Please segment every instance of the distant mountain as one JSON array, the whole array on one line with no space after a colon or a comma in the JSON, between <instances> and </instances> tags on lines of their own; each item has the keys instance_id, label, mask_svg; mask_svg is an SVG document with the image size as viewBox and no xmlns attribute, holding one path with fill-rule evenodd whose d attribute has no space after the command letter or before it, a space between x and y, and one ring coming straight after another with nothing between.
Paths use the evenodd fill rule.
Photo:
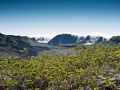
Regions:
<instances>
[{"instance_id":1,"label":"distant mountain","mask_svg":"<svg viewBox=\"0 0 120 90\"><path fill-rule=\"evenodd\" d=\"M56 36L47 43L51 45L55 45L68 44L85 44L83 45L96 44L105 43L107 41L104 37L98 36L95 37L94 35L94 37L89 35L85 37L83 36L79 36L81 37L69 34L61 34Z\"/></svg>"},{"instance_id":2,"label":"distant mountain","mask_svg":"<svg viewBox=\"0 0 120 90\"><path fill-rule=\"evenodd\" d=\"M113 38L112 36L108 42L112 44L120 44L120 36L113 36Z\"/></svg>"},{"instance_id":3,"label":"distant mountain","mask_svg":"<svg viewBox=\"0 0 120 90\"><path fill-rule=\"evenodd\" d=\"M31 38L24 36L23 37L21 36L5 35L0 33L0 55L3 54L5 53L3 52L10 54L16 54L21 53L20 50L22 50L26 48L28 51L29 52L28 55L32 54L36 54L35 46L38 46L40 44L34 39L36 38Z\"/></svg>"},{"instance_id":4,"label":"distant mountain","mask_svg":"<svg viewBox=\"0 0 120 90\"><path fill-rule=\"evenodd\" d=\"M5 56L8 55L12 56L10 55L26 56L33 56L37 55L38 52L41 52L45 50L50 51L59 50L63 50L67 48L73 47L77 45L84 45L101 44L120 44L120 36L114 36L108 40L105 38L101 36L91 36L89 35L85 37L86 36L79 36L68 34L60 34L56 36L50 40L47 38L41 37L36 39L34 38L30 38L26 36L19 36L9 35L5 35L0 33L0 56L5 55ZM57 46L54 46L55 45Z\"/></svg>"},{"instance_id":5,"label":"distant mountain","mask_svg":"<svg viewBox=\"0 0 120 90\"><path fill-rule=\"evenodd\" d=\"M101 36L93 36L87 35L89 36L83 37L83 36L78 38L78 41L76 41L80 44L84 44L86 45L93 44L100 44L101 42L101 44L106 42L107 41L106 38L105 38Z\"/></svg>"},{"instance_id":6,"label":"distant mountain","mask_svg":"<svg viewBox=\"0 0 120 90\"><path fill-rule=\"evenodd\" d=\"M48 43L50 39L48 38L42 37L38 37L40 38L36 38L37 42L42 43Z\"/></svg>"},{"instance_id":7,"label":"distant mountain","mask_svg":"<svg viewBox=\"0 0 120 90\"><path fill-rule=\"evenodd\" d=\"M77 36L69 34L61 34L56 36L48 42L48 44L53 45L67 44L71 44L76 43L76 42L78 38Z\"/></svg>"}]
</instances>

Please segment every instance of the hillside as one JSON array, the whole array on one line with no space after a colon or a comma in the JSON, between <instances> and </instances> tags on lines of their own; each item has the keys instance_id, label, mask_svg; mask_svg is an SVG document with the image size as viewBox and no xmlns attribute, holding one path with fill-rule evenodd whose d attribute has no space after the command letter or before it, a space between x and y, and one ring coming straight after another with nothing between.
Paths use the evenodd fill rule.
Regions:
<instances>
[{"instance_id":1,"label":"hillside","mask_svg":"<svg viewBox=\"0 0 120 90\"><path fill-rule=\"evenodd\" d=\"M77 36L69 34L62 34L58 35L51 39L48 43L48 44L53 45L66 44L72 44L76 43L77 40Z\"/></svg>"},{"instance_id":2,"label":"hillside","mask_svg":"<svg viewBox=\"0 0 120 90\"><path fill-rule=\"evenodd\" d=\"M105 38L101 36L95 36L97 37L89 36L89 35L85 37L86 36L79 36L68 34L61 34L54 37L50 40L47 40L49 39L43 37L35 39L36 38L30 38L26 36L19 36L9 35L5 35L0 33L0 54L1 56L5 55L12 56L36 56L39 52L40 54L47 53L52 54L56 53L65 54L65 56L68 52L69 53L66 49L77 46L78 45L85 45L102 44L119 44L120 42L120 36L114 36L108 40Z\"/></svg>"},{"instance_id":3,"label":"hillside","mask_svg":"<svg viewBox=\"0 0 120 90\"><path fill-rule=\"evenodd\" d=\"M112 36L114 37L110 38L109 43L114 44L120 44L120 36Z\"/></svg>"},{"instance_id":4,"label":"hillside","mask_svg":"<svg viewBox=\"0 0 120 90\"><path fill-rule=\"evenodd\" d=\"M94 36L89 36L89 35L85 37L86 36L79 36L68 34L62 34L58 35L51 39L48 43L48 44L53 45L59 45L63 44L61 45L68 44L86 44L84 45L91 44L100 44L101 43L102 44L106 42L107 42L106 38L102 37L103 36L98 36L94 37L96 36L92 37Z\"/></svg>"},{"instance_id":5,"label":"hillside","mask_svg":"<svg viewBox=\"0 0 120 90\"><path fill-rule=\"evenodd\" d=\"M43 38L39 38L36 40L35 38L31 38L26 36L19 36L9 35L5 35L0 33L0 56L20 56L24 57L31 56L36 56L39 52L40 54L47 53L52 53L50 54L60 52L60 53L64 52L63 49L65 49L65 48L57 46L51 45L49 45L45 42L43 41L47 39Z\"/></svg>"},{"instance_id":6,"label":"hillside","mask_svg":"<svg viewBox=\"0 0 120 90\"><path fill-rule=\"evenodd\" d=\"M0 55L19 55L23 53L20 51L26 49L28 53L26 54L29 55L37 55L37 51L36 46L39 46L39 44L34 38L30 38L25 36L21 37L23 36L6 35L0 33Z\"/></svg>"}]
</instances>

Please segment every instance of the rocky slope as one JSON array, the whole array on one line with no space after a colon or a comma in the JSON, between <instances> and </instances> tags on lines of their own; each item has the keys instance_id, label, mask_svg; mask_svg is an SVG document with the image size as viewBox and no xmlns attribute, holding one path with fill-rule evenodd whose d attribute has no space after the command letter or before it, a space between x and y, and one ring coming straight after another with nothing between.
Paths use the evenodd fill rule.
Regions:
<instances>
[{"instance_id":1,"label":"rocky slope","mask_svg":"<svg viewBox=\"0 0 120 90\"><path fill-rule=\"evenodd\" d=\"M10 55L10 56L14 55L18 55L22 56L22 55L26 56L30 56L32 55L36 56L38 52L39 53L44 53L44 51L47 52L52 51L49 53L57 52L55 51L59 52L63 51L68 48L73 47L77 45L84 45L101 44L120 44L120 36L114 36L108 40L106 38L98 36L94 37L93 36L89 36L89 35L85 37L86 36L77 36L69 34L61 34L56 36L52 39L48 41L48 43L45 41L48 39L42 38L37 38L39 39L31 38L30 38L26 36L19 36L9 35L5 35L0 33L0 56L6 55Z\"/></svg>"},{"instance_id":2,"label":"rocky slope","mask_svg":"<svg viewBox=\"0 0 120 90\"><path fill-rule=\"evenodd\" d=\"M55 45L68 44L81 44L85 45L92 44L99 44L97 43L101 44L99 43L105 43L107 40L103 37L98 36L94 37L87 35L89 36L83 37L85 36L81 36L79 37L74 35L68 34L61 34L56 36L47 43L51 45Z\"/></svg>"},{"instance_id":3,"label":"rocky slope","mask_svg":"<svg viewBox=\"0 0 120 90\"><path fill-rule=\"evenodd\" d=\"M7 53L7 55L11 54L10 55L20 54L22 52L20 51L26 49L29 53L26 54L31 55L35 55L36 53L36 49L34 48L40 44L33 38L31 38L24 36L23 37L21 36L5 35L0 33L0 55L3 55L1 54L6 55Z\"/></svg>"},{"instance_id":4,"label":"rocky slope","mask_svg":"<svg viewBox=\"0 0 120 90\"><path fill-rule=\"evenodd\" d=\"M120 44L120 36L112 36L114 37L110 38L109 43L114 44Z\"/></svg>"},{"instance_id":5,"label":"rocky slope","mask_svg":"<svg viewBox=\"0 0 120 90\"><path fill-rule=\"evenodd\" d=\"M77 39L77 36L69 34L61 34L56 36L48 42L48 44L53 45L67 44L71 44L76 43Z\"/></svg>"}]
</instances>

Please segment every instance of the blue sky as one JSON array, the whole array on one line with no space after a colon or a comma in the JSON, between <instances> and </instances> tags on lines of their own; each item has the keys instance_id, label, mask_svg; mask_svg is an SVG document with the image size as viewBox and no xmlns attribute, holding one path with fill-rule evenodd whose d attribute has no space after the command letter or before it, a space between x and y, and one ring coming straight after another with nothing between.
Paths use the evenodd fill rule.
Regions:
<instances>
[{"instance_id":1,"label":"blue sky","mask_svg":"<svg viewBox=\"0 0 120 90\"><path fill-rule=\"evenodd\" d=\"M80 35L88 35L86 34L95 35L102 35L106 37L110 37L112 35L119 35L120 33L120 0L0 0L0 32L6 34L22 35L35 36L39 37L40 36L46 36L50 37L63 33L70 33Z\"/></svg>"}]
</instances>

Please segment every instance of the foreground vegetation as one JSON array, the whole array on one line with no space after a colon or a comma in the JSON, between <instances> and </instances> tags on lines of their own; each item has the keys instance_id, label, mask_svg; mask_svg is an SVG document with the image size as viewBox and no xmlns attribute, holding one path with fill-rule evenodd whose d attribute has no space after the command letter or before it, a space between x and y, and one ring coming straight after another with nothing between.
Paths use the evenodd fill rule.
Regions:
<instances>
[{"instance_id":1,"label":"foreground vegetation","mask_svg":"<svg viewBox=\"0 0 120 90\"><path fill-rule=\"evenodd\" d=\"M0 60L0 90L51 90L100 90L120 90L120 46L118 45L93 45L89 46L78 46L69 50L72 52L67 55L47 55L45 54L36 56L36 57L23 58L17 57L1 57Z\"/></svg>"}]
</instances>

